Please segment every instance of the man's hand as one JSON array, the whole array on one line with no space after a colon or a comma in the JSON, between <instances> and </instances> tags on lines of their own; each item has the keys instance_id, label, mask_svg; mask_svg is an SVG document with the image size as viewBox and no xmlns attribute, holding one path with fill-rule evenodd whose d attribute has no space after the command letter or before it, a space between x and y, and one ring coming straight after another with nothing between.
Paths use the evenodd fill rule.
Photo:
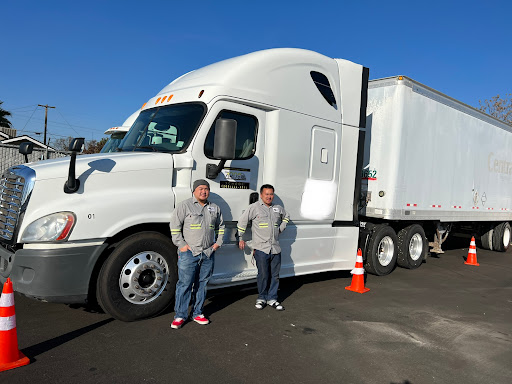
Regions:
<instances>
[{"instance_id":1,"label":"man's hand","mask_svg":"<svg viewBox=\"0 0 512 384\"><path fill-rule=\"evenodd\" d=\"M216 243L214 243L214 245L212 247L213 251L215 251L221 247Z\"/></svg>"},{"instance_id":2,"label":"man's hand","mask_svg":"<svg viewBox=\"0 0 512 384\"><path fill-rule=\"evenodd\" d=\"M239 247L242 251L245 247L245 242L242 240L240 240L239 243Z\"/></svg>"},{"instance_id":3,"label":"man's hand","mask_svg":"<svg viewBox=\"0 0 512 384\"><path fill-rule=\"evenodd\" d=\"M180 252L185 252L192 249L190 247L188 244L184 246L185 247L180 248Z\"/></svg>"}]
</instances>

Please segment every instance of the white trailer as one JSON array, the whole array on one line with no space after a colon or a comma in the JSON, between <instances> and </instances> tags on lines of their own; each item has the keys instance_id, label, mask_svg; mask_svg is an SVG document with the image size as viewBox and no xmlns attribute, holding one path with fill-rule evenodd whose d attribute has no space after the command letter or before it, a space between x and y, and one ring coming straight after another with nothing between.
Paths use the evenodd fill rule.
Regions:
<instances>
[{"instance_id":1,"label":"white trailer","mask_svg":"<svg viewBox=\"0 0 512 384\"><path fill-rule=\"evenodd\" d=\"M478 233L494 248L505 250L510 236L509 215L506 204L509 179L506 147L511 134L508 126L404 77L372 82L368 92L368 69L358 64L299 49L272 49L241 56L198 69L178 78L145 103L118 151L77 157L81 140L72 143L73 157L17 166L6 171L0 184L0 281L12 277L16 291L40 300L73 303L97 300L104 310L117 319L129 321L159 314L172 302L177 278L177 253L170 239L169 219L176 204L191 196L191 185L196 178L210 178L211 200L221 207L227 228L223 247L217 253L211 288L254 282L257 272L251 261L251 254L239 250L235 239L236 221L251 202L258 198L259 186L268 183L276 187L276 201L285 206L292 219L282 238L282 277L354 268L357 247L363 247L367 270L378 275L390 273L396 264L409 268L419 267L428 250L427 235L438 251L447 232L456 227ZM483 169L475 155L486 146ZM479 134L476 141L465 135L467 129ZM456 176L456 171L473 176L470 181ZM230 129L216 132L217 122ZM474 203L469 209L467 193ZM474 168L462 171L462 165ZM462 208L445 209L451 205Z\"/></svg>"},{"instance_id":2,"label":"white trailer","mask_svg":"<svg viewBox=\"0 0 512 384\"><path fill-rule=\"evenodd\" d=\"M479 237L484 248L505 251L510 243L510 226L508 222L512 219L512 157L510 153L512 146L512 127L507 124L404 76L373 80L369 83L362 194L360 208L361 220L373 223L383 223L377 228L385 232L373 236L371 246L381 248L380 253L368 252L375 256L380 254L380 260L367 258L366 266L371 273L384 274L391 272L397 256L399 265L410 268L418 267L426 255L427 250L421 243L426 242L425 230L433 252L442 253L441 244L450 231L470 233ZM389 247L390 243L398 244L398 253ZM403 242L410 244L412 251L407 252ZM392 232L391 228L399 234L397 239Z\"/></svg>"}]
</instances>

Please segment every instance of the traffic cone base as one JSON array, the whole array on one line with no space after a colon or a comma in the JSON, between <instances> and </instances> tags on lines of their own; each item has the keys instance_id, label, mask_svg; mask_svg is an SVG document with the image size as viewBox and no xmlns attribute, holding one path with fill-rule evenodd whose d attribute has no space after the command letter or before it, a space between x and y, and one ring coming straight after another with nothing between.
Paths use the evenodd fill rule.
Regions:
<instances>
[{"instance_id":1,"label":"traffic cone base","mask_svg":"<svg viewBox=\"0 0 512 384\"><path fill-rule=\"evenodd\" d=\"M351 291L359 293L364 293L370 291L370 289L364 286L364 273L365 273L363 265L362 253L361 249L358 249L357 254L355 268L351 271L352 275L352 281L350 286L345 287L345 289Z\"/></svg>"},{"instance_id":2,"label":"traffic cone base","mask_svg":"<svg viewBox=\"0 0 512 384\"><path fill-rule=\"evenodd\" d=\"M354 284L353 280L352 283L350 286L345 287L346 290L353 291L359 293L364 293L370 291L370 289L365 287L364 286L364 280L362 286L360 283Z\"/></svg>"},{"instance_id":3,"label":"traffic cone base","mask_svg":"<svg viewBox=\"0 0 512 384\"><path fill-rule=\"evenodd\" d=\"M479 266L480 265L477 261L476 249L476 245L474 235L471 240L467 258L464 264L469 265L475 266Z\"/></svg>"},{"instance_id":4,"label":"traffic cone base","mask_svg":"<svg viewBox=\"0 0 512 384\"><path fill-rule=\"evenodd\" d=\"M0 364L0 372L16 368L22 366L27 365L30 363L30 359L24 355L20 350L19 353L19 359L13 362L2 364Z\"/></svg>"},{"instance_id":5,"label":"traffic cone base","mask_svg":"<svg viewBox=\"0 0 512 384\"><path fill-rule=\"evenodd\" d=\"M11 280L8 278L4 285L2 293L0 297L0 372L26 365L30 363L30 360L18 349L18 345L16 325L16 320L14 304L14 293Z\"/></svg>"}]
</instances>

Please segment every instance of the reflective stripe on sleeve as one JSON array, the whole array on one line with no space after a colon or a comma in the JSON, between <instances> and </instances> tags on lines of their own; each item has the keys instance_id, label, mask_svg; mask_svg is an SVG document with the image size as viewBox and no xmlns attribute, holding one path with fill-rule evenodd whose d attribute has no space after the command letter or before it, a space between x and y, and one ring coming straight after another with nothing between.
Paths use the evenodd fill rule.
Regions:
<instances>
[{"instance_id":1,"label":"reflective stripe on sleeve","mask_svg":"<svg viewBox=\"0 0 512 384\"><path fill-rule=\"evenodd\" d=\"M238 226L237 229L241 232L245 232L245 229Z\"/></svg>"}]
</instances>

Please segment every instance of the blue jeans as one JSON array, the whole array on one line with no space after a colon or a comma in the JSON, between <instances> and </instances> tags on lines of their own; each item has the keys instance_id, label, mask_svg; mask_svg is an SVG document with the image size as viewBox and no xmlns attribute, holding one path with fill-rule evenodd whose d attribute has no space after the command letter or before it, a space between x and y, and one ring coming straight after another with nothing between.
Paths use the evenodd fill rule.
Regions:
<instances>
[{"instance_id":1,"label":"blue jeans","mask_svg":"<svg viewBox=\"0 0 512 384\"><path fill-rule=\"evenodd\" d=\"M192 288L194 291L193 309L192 318L202 314L202 308L205 300L207 289L207 284L213 273L214 263L214 252L209 258L203 253L193 257L193 253L189 250L185 252L178 251L178 275L179 279L176 286L175 303L175 318L182 318L186 319L188 316L188 308L191 303L192 295Z\"/></svg>"},{"instance_id":2,"label":"blue jeans","mask_svg":"<svg viewBox=\"0 0 512 384\"><path fill-rule=\"evenodd\" d=\"M268 301L273 300L277 300L277 295L279 284L279 276L281 265L281 253L275 254L267 254L259 250L255 250L254 255L258 271L257 281L258 293L258 299Z\"/></svg>"}]
</instances>

